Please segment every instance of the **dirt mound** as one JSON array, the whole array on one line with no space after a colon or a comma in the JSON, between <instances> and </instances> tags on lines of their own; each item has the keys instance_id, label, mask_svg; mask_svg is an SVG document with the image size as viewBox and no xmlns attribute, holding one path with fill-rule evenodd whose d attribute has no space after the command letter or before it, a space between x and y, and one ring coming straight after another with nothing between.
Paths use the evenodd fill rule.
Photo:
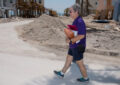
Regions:
<instances>
[{"instance_id":1,"label":"dirt mound","mask_svg":"<svg viewBox=\"0 0 120 85\"><path fill-rule=\"evenodd\" d=\"M38 18L34 20L35 21L27 25L21 26L23 27L18 27L17 30L20 36L21 37L25 40L39 43L40 45L51 46L57 46L62 47L60 46L64 47L66 45L65 38L64 30L65 26L57 17L53 17L43 14L45 15L43 15Z\"/></svg>"}]
</instances>

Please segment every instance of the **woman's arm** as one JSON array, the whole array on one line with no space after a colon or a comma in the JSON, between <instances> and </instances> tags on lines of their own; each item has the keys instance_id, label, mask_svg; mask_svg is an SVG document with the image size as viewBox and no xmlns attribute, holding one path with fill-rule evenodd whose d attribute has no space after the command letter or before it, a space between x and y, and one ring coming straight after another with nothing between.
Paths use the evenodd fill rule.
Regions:
<instances>
[{"instance_id":1,"label":"woman's arm","mask_svg":"<svg viewBox=\"0 0 120 85\"><path fill-rule=\"evenodd\" d=\"M75 42L84 38L86 34L86 27L84 21L81 19L80 18L77 26L78 28L78 35L75 37L71 39L72 43L76 43Z\"/></svg>"},{"instance_id":2,"label":"woman's arm","mask_svg":"<svg viewBox=\"0 0 120 85\"><path fill-rule=\"evenodd\" d=\"M79 35L75 37L71 39L71 40L73 44L77 41L82 39L86 36L84 35Z\"/></svg>"}]
</instances>

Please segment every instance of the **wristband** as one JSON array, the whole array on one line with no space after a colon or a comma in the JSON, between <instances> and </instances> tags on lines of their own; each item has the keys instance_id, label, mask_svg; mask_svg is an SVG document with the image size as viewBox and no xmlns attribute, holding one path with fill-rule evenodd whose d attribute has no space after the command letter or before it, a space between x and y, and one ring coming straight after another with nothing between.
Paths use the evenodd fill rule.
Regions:
<instances>
[{"instance_id":1,"label":"wristband","mask_svg":"<svg viewBox=\"0 0 120 85\"><path fill-rule=\"evenodd\" d=\"M70 43L72 43L72 40L70 38Z\"/></svg>"}]
</instances>

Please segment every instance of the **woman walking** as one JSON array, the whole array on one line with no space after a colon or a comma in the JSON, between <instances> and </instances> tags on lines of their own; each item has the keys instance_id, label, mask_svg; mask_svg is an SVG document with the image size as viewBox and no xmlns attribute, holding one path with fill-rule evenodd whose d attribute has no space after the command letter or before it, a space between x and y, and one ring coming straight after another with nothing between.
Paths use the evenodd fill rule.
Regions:
<instances>
[{"instance_id":1,"label":"woman walking","mask_svg":"<svg viewBox=\"0 0 120 85\"><path fill-rule=\"evenodd\" d=\"M77 81L82 82L88 82L89 80L85 66L83 61L85 49L86 47L86 27L84 22L80 15L80 8L79 4L77 4L73 5L73 6L69 8L70 12L70 16L73 20L74 19L73 23L72 25L68 25L69 29L71 29L74 33L74 35L75 37L71 39L67 38L66 40L68 44L69 42L69 46L68 55L67 55L65 64L61 71L54 71L55 74L63 78L64 76L64 75L70 66L73 60L74 61L75 61L80 69L80 71L82 75L82 77L78 78Z\"/></svg>"}]
</instances>

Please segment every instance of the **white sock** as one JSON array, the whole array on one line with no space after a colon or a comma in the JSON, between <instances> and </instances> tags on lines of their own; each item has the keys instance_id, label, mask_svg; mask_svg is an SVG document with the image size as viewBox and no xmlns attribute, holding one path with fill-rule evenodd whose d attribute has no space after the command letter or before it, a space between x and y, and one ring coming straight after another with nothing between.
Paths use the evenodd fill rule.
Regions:
<instances>
[{"instance_id":1,"label":"white sock","mask_svg":"<svg viewBox=\"0 0 120 85\"><path fill-rule=\"evenodd\" d=\"M61 70L61 74L64 75L64 74Z\"/></svg>"},{"instance_id":2,"label":"white sock","mask_svg":"<svg viewBox=\"0 0 120 85\"><path fill-rule=\"evenodd\" d=\"M86 80L89 78L87 77L82 77Z\"/></svg>"}]
</instances>

